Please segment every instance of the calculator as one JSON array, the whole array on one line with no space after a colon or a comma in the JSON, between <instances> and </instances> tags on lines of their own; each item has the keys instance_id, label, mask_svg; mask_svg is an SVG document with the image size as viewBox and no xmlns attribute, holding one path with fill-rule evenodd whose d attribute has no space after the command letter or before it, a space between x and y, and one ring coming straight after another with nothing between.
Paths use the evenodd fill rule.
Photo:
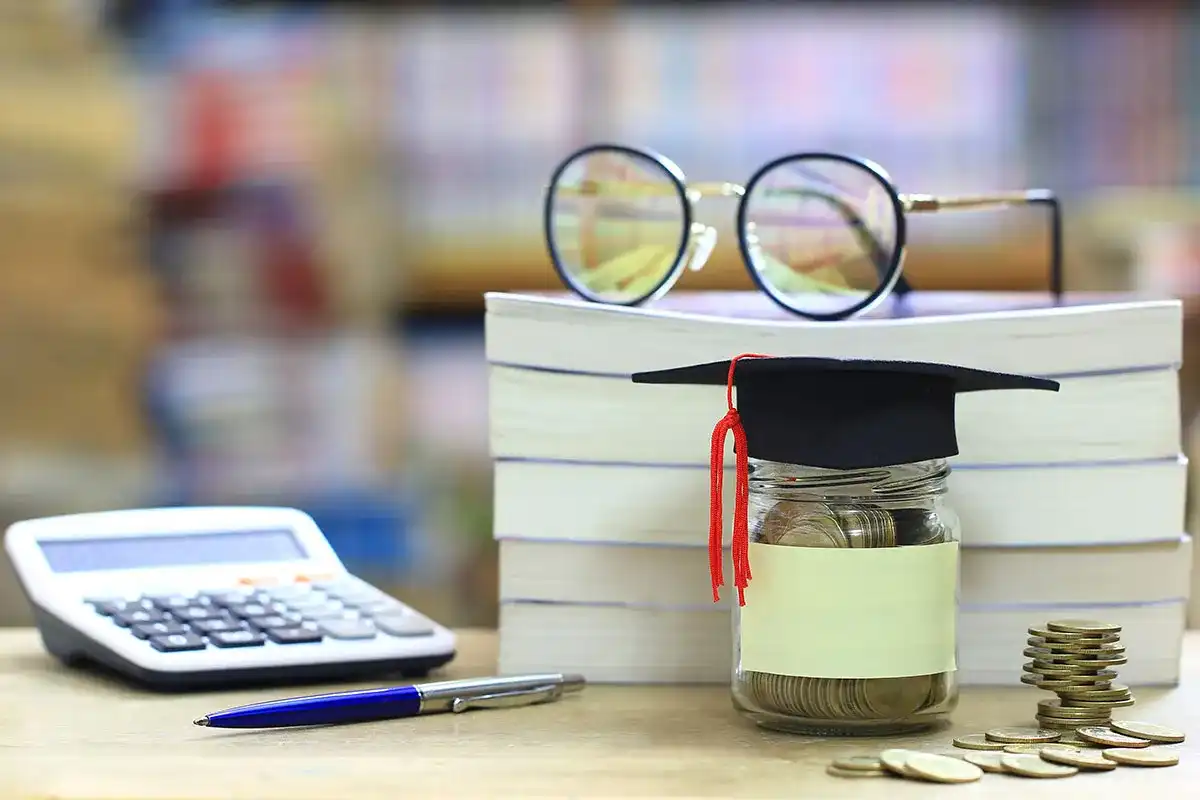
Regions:
<instances>
[{"instance_id":1,"label":"calculator","mask_svg":"<svg viewBox=\"0 0 1200 800\"><path fill-rule=\"evenodd\" d=\"M144 687L163 690L219 689L239 685L352 679L388 674L419 677L454 658L456 641L451 631L348 572L311 516L297 509L268 507L193 507L140 509L66 515L17 522L8 529L4 545L32 608L46 650L65 664L100 666Z\"/></svg>"}]
</instances>

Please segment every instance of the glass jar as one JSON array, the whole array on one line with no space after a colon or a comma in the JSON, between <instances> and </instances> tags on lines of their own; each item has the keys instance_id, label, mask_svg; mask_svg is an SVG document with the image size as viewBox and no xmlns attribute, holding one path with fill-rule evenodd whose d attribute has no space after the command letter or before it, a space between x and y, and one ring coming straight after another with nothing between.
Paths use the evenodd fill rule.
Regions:
<instances>
[{"instance_id":1,"label":"glass jar","mask_svg":"<svg viewBox=\"0 0 1200 800\"><path fill-rule=\"evenodd\" d=\"M749 459L749 562L752 573L743 608L734 602L732 701L741 713L762 727L815 735L879 735L920 731L946 723L959 698L956 677L959 520L945 498L949 466L941 459L900 466L847 471L813 468Z\"/></svg>"}]
</instances>

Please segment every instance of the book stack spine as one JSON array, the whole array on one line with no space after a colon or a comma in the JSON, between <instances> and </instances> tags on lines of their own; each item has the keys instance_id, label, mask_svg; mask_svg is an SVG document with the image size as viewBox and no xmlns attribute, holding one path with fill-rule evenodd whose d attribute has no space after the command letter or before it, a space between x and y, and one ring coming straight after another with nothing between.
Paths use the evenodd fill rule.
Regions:
<instances>
[{"instance_id":1,"label":"book stack spine","mask_svg":"<svg viewBox=\"0 0 1200 800\"><path fill-rule=\"evenodd\" d=\"M1013 318L1013 336L982 350L992 319L923 320L902 331L884 324L859 326L838 345L805 344L805 339L831 338L839 326L762 325L766 346L732 323L726 342L709 330L705 348L684 336L688 321L645 314L628 317L642 347L616 333L604 348L603 327L613 314L563 309L517 314L515 305L489 297L488 341L496 535L501 549L501 669L506 672L575 669L600 682L722 682L728 680L731 650L728 605L712 602L707 575L708 451L711 429L724 411L724 392L714 387L647 387L631 384L631 372L728 358L739 352L929 360L1057 377L1061 393L982 393L959 398L959 456L951 459L950 500L962 522L963 566L960 613L960 679L967 684L1017 684L1026 627L1053 616L1097 617L1122 623L1139 645L1121 676L1143 684L1174 684L1189 590L1192 542L1183 534L1187 479L1178 412L1179 309L1144 307L1142 325L1130 325L1126 349L1100 365L1098 352L1080 345L1096 327L1120 323L1125 308L1097 306L1075 319L1059 310L1027 311ZM557 313L576 316L576 328L597 337L589 347L581 332L574 369L561 362L568 333L554 322ZM943 338L914 336L914 330L939 327L959 344L957 354L949 352ZM1061 324L1057 336L1035 336L1052 317Z\"/></svg>"}]
</instances>

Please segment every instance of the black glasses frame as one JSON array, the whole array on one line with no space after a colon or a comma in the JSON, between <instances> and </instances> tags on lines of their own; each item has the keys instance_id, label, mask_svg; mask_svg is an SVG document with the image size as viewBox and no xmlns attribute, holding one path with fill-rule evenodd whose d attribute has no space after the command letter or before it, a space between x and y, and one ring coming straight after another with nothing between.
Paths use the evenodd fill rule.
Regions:
<instances>
[{"instance_id":1,"label":"black glasses frame","mask_svg":"<svg viewBox=\"0 0 1200 800\"><path fill-rule=\"evenodd\" d=\"M869 310L892 293L901 298L913 290L902 273L907 246L907 214L951 210L975 210L1026 205L1046 206L1050 216L1049 289L1057 304L1063 295L1061 206L1055 195L1047 190L1032 190L972 196L942 196L901 194L883 169L868 159L842 153L815 151L799 152L775 158L754 172L744 187L730 183L689 185L682 170L671 160L651 150L610 143L597 143L581 148L564 159L552 173L543 204L544 233L552 265L564 285L586 300L614 306L640 306L667 293L687 268L689 243L693 239L694 203L710 193L739 197L736 221L738 247L745 266L756 287L785 310L812 321L840 321ZM815 193L836 208L870 256L880 278L876 289L853 305L835 312L812 312L796 307L780 292L763 279L754 265L746 233L748 210L747 199L765 176L784 164L811 159L842 162L870 173L885 190L895 216L895 243L891 254L886 253L859 213L832 194ZM673 266L655 286L641 297L623 301L599 298L574 281L558 256L553 225L555 194L562 175L576 160L595 152L618 153L653 162L667 174L679 198L683 214L680 239Z\"/></svg>"}]
</instances>

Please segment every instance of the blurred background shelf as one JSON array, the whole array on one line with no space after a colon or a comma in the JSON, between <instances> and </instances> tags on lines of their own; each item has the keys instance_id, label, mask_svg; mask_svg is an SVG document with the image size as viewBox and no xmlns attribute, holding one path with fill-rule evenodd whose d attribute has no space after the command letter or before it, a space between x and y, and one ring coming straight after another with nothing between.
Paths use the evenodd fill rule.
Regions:
<instances>
[{"instance_id":1,"label":"blurred background shelf","mask_svg":"<svg viewBox=\"0 0 1200 800\"><path fill-rule=\"evenodd\" d=\"M999 4L548 3L458 8L380 3L87 2L0 0L0 379L0 525L28 515L157 503L280 502L312 510L351 566L452 624L489 624L496 614L481 306L485 290L557 290L540 229L544 185L554 167L575 148L602 139L660 150L696 180L743 180L773 157L802 149L857 152L883 165L903 192L949 193L1044 187L1060 194L1067 218L1067 284L1078 289L1143 288L1200 298L1200 259L1183 242L1200 216L1200 9L1148 2L1125 8ZM927 289L1045 290L1046 222L1033 210L921 218L910 229L907 271L912 284ZM683 277L681 289L750 289L731 231L734 206L715 203L703 211L722 238L707 268ZM26 618L8 580L0 574L0 621ZM1200 403L1200 380L1185 368L1185 415ZM1189 321L1188 354L1200 349L1200 329Z\"/></svg>"}]
</instances>

